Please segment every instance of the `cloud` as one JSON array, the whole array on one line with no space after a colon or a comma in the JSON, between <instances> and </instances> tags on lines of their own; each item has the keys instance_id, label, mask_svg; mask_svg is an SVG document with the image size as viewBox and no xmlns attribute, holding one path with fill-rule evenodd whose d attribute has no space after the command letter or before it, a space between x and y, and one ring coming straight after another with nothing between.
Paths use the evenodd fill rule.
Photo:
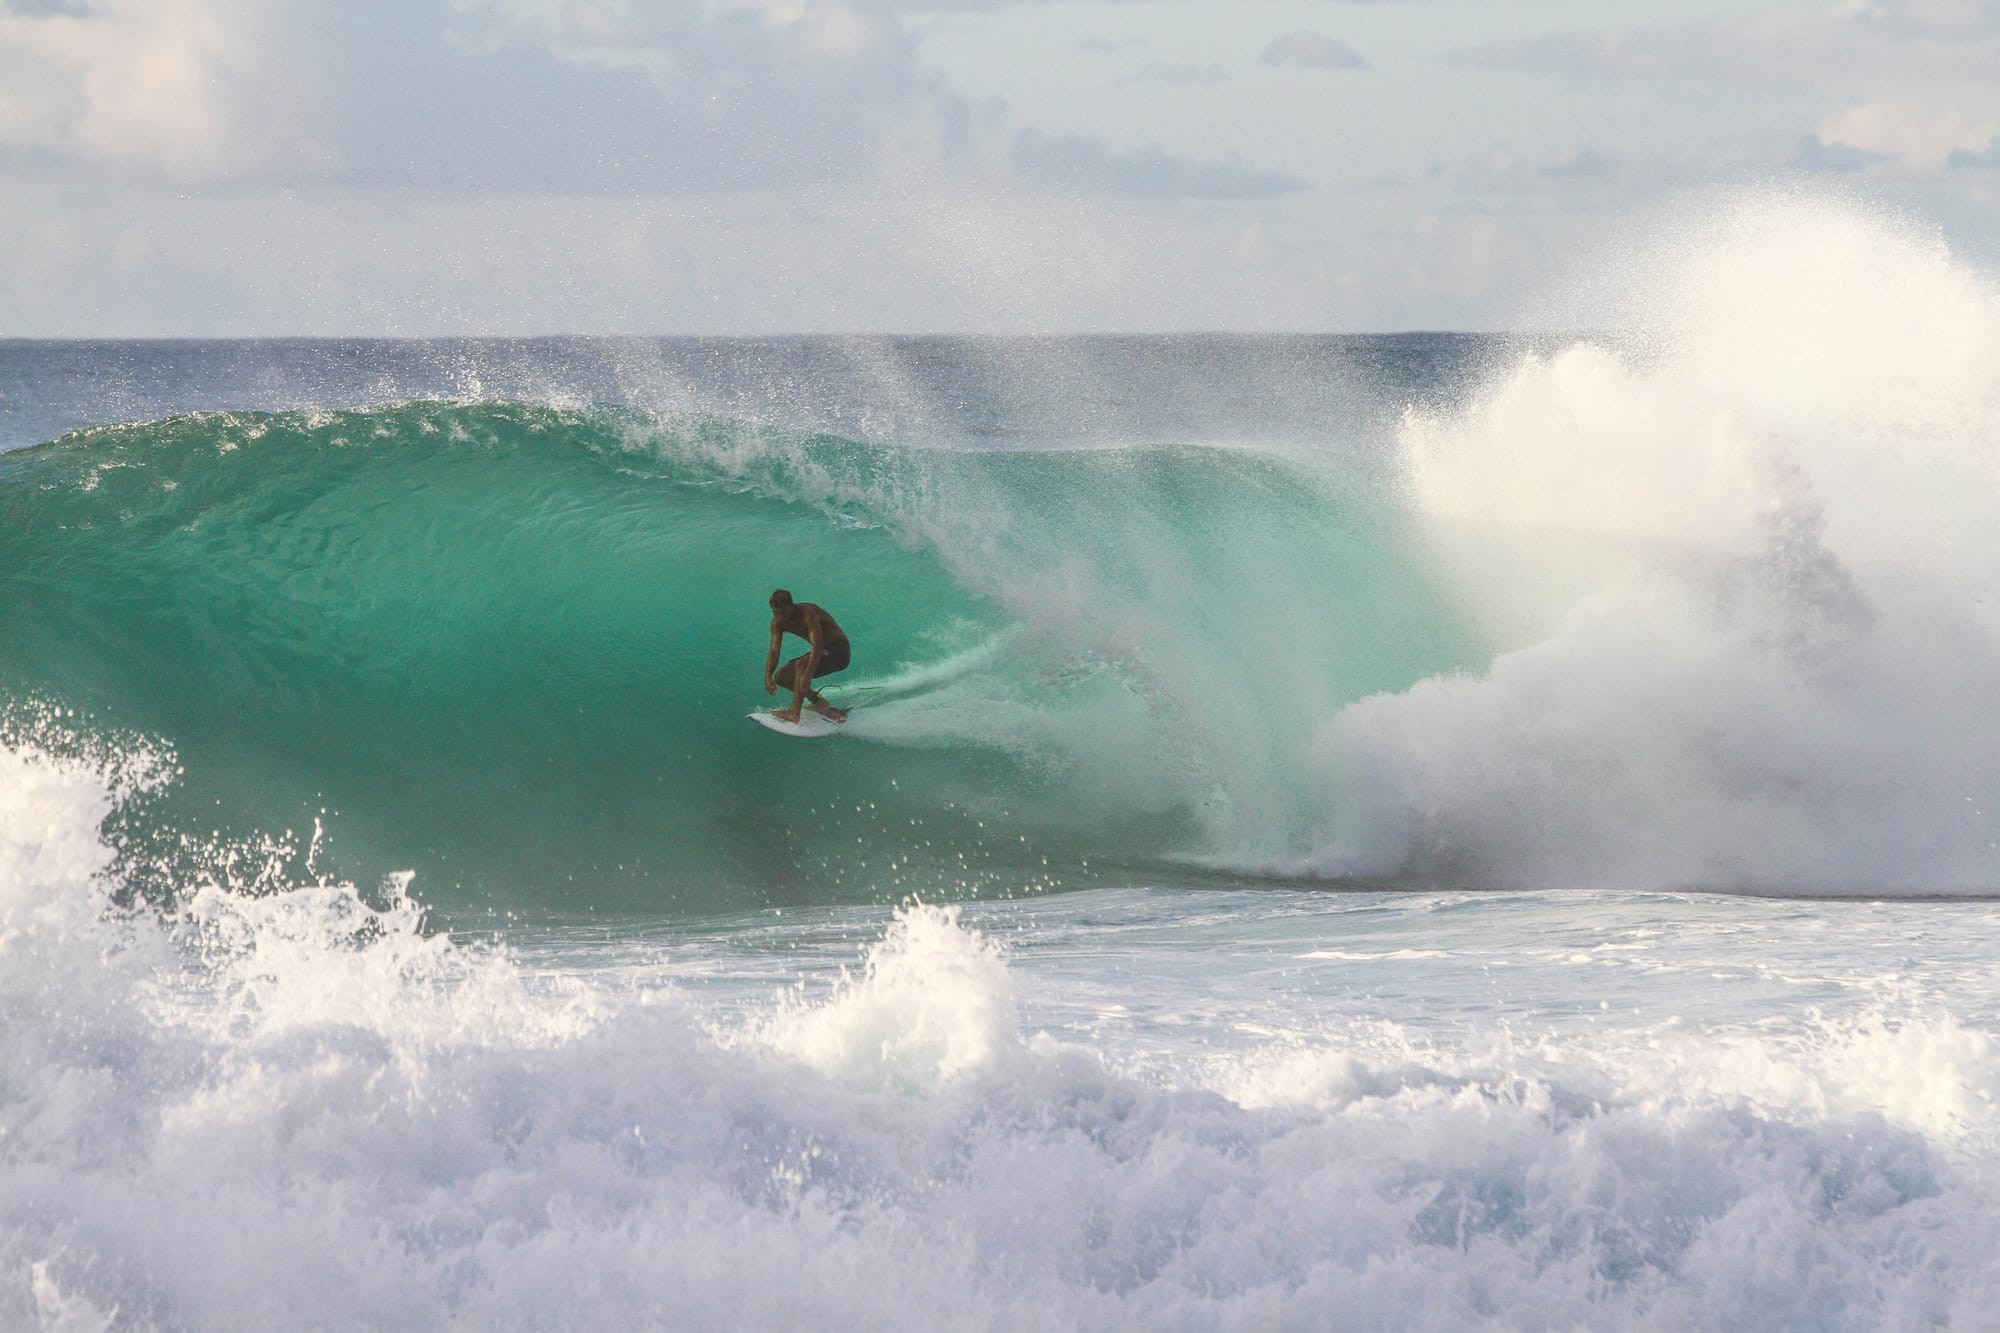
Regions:
<instances>
[{"instance_id":1,"label":"cloud","mask_svg":"<svg viewBox=\"0 0 2000 1333\"><path fill-rule=\"evenodd\" d=\"M1261 52L1260 61L1267 66L1291 65L1330 70L1367 70L1369 63L1345 41L1309 29L1299 29L1276 38Z\"/></svg>"},{"instance_id":2,"label":"cloud","mask_svg":"<svg viewBox=\"0 0 2000 1333\"><path fill-rule=\"evenodd\" d=\"M1196 64L1153 62L1119 81L1127 83L1155 82L1188 85L1215 85L1232 81L1229 73L1219 64Z\"/></svg>"},{"instance_id":3,"label":"cloud","mask_svg":"<svg viewBox=\"0 0 2000 1333\"><path fill-rule=\"evenodd\" d=\"M1949 157L1946 164L1948 170L2000 170L2000 136L1995 136L1983 149L1976 151L1964 149L1954 151Z\"/></svg>"},{"instance_id":4,"label":"cloud","mask_svg":"<svg viewBox=\"0 0 2000 1333\"><path fill-rule=\"evenodd\" d=\"M1564 154L1545 157L1496 148L1470 157L1449 174L1453 187L1459 194L1489 200L1569 199L1590 206L1689 184L1699 175L1684 165L1656 158L1630 159L1590 146Z\"/></svg>"},{"instance_id":5,"label":"cloud","mask_svg":"<svg viewBox=\"0 0 2000 1333\"><path fill-rule=\"evenodd\" d=\"M10 6L0 17L0 151L50 162L76 158L116 167L139 167L176 180L209 179L227 174L237 163L274 158L290 137L284 127L300 121L295 88L260 74L258 56L272 36L269 16L193 0L158 0L150 4L128 2L91 10L52 5ZM290 145L303 158L324 160L324 146L301 137Z\"/></svg>"},{"instance_id":6,"label":"cloud","mask_svg":"<svg viewBox=\"0 0 2000 1333\"><path fill-rule=\"evenodd\" d=\"M241 182L526 192L674 192L806 183L871 174L888 141L914 120L949 126L967 115L962 104L920 71L900 27L867 19L840 5L745 3L714 9L698 0L646 0L617 9L573 3L552 35L489 5L463 8L445 0L97 0L88 9L14 5L0 13L0 158L74 164L102 173L186 185Z\"/></svg>"},{"instance_id":7,"label":"cloud","mask_svg":"<svg viewBox=\"0 0 2000 1333\"><path fill-rule=\"evenodd\" d=\"M870 12L937 13L980 11L1036 4L1047 5L1053 0L847 0L855 9ZM1425 2L1425 0L1321 0L1321 2L1351 5L1386 6ZM1146 3L1163 4L1170 0L1100 0L1100 3L1114 3L1122 6ZM801 0L779 0L780 3L797 5ZM802 0L809 4L814 0Z\"/></svg>"},{"instance_id":8,"label":"cloud","mask_svg":"<svg viewBox=\"0 0 2000 1333\"><path fill-rule=\"evenodd\" d=\"M1762 58L1769 48L1787 40L1779 25L1766 18L1754 22L1734 19L1675 25L1559 33L1465 48L1452 53L1451 60L1468 65L1555 74L1573 78L1688 79L1716 82L1763 75Z\"/></svg>"},{"instance_id":9,"label":"cloud","mask_svg":"<svg viewBox=\"0 0 2000 1333\"><path fill-rule=\"evenodd\" d=\"M1815 132L1802 138L1793 156L1792 165L1802 171L1842 173L1858 171L1886 160L1882 155L1865 151L1846 144L1826 142Z\"/></svg>"},{"instance_id":10,"label":"cloud","mask_svg":"<svg viewBox=\"0 0 2000 1333\"><path fill-rule=\"evenodd\" d=\"M1926 172L1943 170L1953 155L1982 148L2000 129L2000 105L1987 115L1971 118L1958 109L1936 109L1878 97L1844 109L1822 121L1815 136L1832 148L1850 150L1876 162L1894 162Z\"/></svg>"},{"instance_id":11,"label":"cloud","mask_svg":"<svg viewBox=\"0 0 2000 1333\"><path fill-rule=\"evenodd\" d=\"M1100 55L1140 49L1150 45L1150 39L1142 36L1135 36L1116 39L1101 35L1090 35L1078 41L1072 49L1079 54Z\"/></svg>"},{"instance_id":12,"label":"cloud","mask_svg":"<svg viewBox=\"0 0 2000 1333\"><path fill-rule=\"evenodd\" d=\"M1451 57L1462 64L1552 75L1576 81L1672 80L1816 99L1820 110L1794 162L1813 171L1889 167L1909 174L1942 172L1955 154L1975 152L2000 128L2000 6L1977 0L1858 0L1848 4L1720 17L1684 23L1551 34L1461 50Z\"/></svg>"},{"instance_id":13,"label":"cloud","mask_svg":"<svg viewBox=\"0 0 2000 1333\"><path fill-rule=\"evenodd\" d=\"M470 0L94 0L87 9L63 9L54 0L0 0L0 166L69 168L77 179L182 188L269 186L436 193L665 196L751 189L797 189L878 180L890 159L971 181L997 155L1000 178L1040 191L1134 199L1259 199L1307 188L1305 181L1234 158L1189 159L1160 147L1118 152L1093 137L997 133L998 106L979 113L919 67L913 41L899 24L840 0L572 0L535 18ZM1152 64L1140 77L1190 85L1228 80L1222 66Z\"/></svg>"},{"instance_id":14,"label":"cloud","mask_svg":"<svg viewBox=\"0 0 2000 1333\"><path fill-rule=\"evenodd\" d=\"M2000 9L1985 0L1861 0L1842 9L1860 26L1887 35L1941 41L1979 40L2000 33Z\"/></svg>"},{"instance_id":15,"label":"cloud","mask_svg":"<svg viewBox=\"0 0 2000 1333\"><path fill-rule=\"evenodd\" d=\"M1800 88L1845 93L1889 83L1938 80L1992 83L1993 56L2000 51L2000 8L1957 0L1865 0L1859 3L1721 17L1681 23L1557 33L1461 49L1451 57L1462 64L1550 73L1574 78L1669 79L1761 88Z\"/></svg>"},{"instance_id":16,"label":"cloud","mask_svg":"<svg viewBox=\"0 0 2000 1333\"><path fill-rule=\"evenodd\" d=\"M1560 180L1599 180L1619 175L1624 169L1624 165L1617 157L1592 149L1586 149L1541 167L1540 173L1545 179Z\"/></svg>"},{"instance_id":17,"label":"cloud","mask_svg":"<svg viewBox=\"0 0 2000 1333\"><path fill-rule=\"evenodd\" d=\"M1309 183L1289 174L1255 168L1236 156L1205 160L1182 158L1157 147L1123 152L1112 149L1100 138L1076 135L1051 136L1026 128L1014 137L1011 162L1016 179L1034 188L1058 192L1088 193L1135 198L1259 199L1304 190Z\"/></svg>"}]
</instances>

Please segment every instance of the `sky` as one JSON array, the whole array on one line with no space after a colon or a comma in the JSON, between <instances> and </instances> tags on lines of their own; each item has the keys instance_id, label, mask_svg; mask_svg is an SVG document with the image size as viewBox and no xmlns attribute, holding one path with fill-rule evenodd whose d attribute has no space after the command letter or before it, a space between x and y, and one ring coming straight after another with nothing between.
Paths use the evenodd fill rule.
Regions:
<instances>
[{"instance_id":1,"label":"sky","mask_svg":"<svg viewBox=\"0 0 2000 1333\"><path fill-rule=\"evenodd\" d=\"M1914 219L1981 264L2000 255L2000 0L598 0L0 0L0 337L875 332L1363 331L1530 328L1557 318L1547 294L1621 244L1748 189L1821 193Z\"/></svg>"}]
</instances>

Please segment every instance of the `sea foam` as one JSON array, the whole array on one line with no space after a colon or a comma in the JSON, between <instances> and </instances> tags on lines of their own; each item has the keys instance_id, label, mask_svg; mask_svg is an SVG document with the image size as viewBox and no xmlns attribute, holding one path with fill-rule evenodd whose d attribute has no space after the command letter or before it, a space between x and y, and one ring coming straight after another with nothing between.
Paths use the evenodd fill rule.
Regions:
<instances>
[{"instance_id":1,"label":"sea foam","mask_svg":"<svg viewBox=\"0 0 2000 1333\"><path fill-rule=\"evenodd\" d=\"M1995 1205L1990 1037L1918 1007L1796 1032L1529 1035L1484 1023L1463 1038L1390 1021L1326 1025L1143 1072L1106 1046L1035 1030L1021 1008L1062 981L1022 967L948 909L905 907L843 981L742 1006L715 1006L666 940L634 975L536 971L502 949L427 936L402 892L308 883L253 898L203 889L170 916L116 909L104 881L116 859L96 830L121 797L92 767L17 748L0 755L9 832L0 1007L0 1322L19 1327L682 1327L1679 1328L1735 1322L1838 1330L1975 1321L2000 1291L1989 1226ZM1143 1011L1155 993L1135 981L1126 998Z\"/></svg>"},{"instance_id":2,"label":"sea foam","mask_svg":"<svg viewBox=\"0 0 2000 1333\"><path fill-rule=\"evenodd\" d=\"M1452 877L1492 885L1692 886L1803 893L1991 892L1999 882L2000 722L1984 702L2000 672L2000 606L1991 595L2000 552L1995 440L2000 437L2000 306L1989 283L1914 229L1816 203L1765 198L1743 203L1665 252L1622 312L1645 336L1528 357L1452 413L1410 413L1403 431L1411 501L1425 521L1435 561L1500 651L1482 672L1436 677L1343 710L1319 728L1325 833L1310 862L1324 872Z\"/></svg>"}]
</instances>

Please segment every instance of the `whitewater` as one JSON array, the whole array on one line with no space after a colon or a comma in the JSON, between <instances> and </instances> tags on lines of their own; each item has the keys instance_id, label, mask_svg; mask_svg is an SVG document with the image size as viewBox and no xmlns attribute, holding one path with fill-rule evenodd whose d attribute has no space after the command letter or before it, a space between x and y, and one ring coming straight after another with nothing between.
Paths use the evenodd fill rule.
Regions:
<instances>
[{"instance_id":1,"label":"whitewater","mask_svg":"<svg viewBox=\"0 0 2000 1333\"><path fill-rule=\"evenodd\" d=\"M558 340L515 342L0 343L0 1328L1984 1328L2000 1291L1999 713L2000 307L1994 282L1909 219L1762 195L1624 249L1588 337ZM772 586L834 610L857 649L829 696L856 705L847 735L803 744L751 726Z\"/></svg>"}]
</instances>

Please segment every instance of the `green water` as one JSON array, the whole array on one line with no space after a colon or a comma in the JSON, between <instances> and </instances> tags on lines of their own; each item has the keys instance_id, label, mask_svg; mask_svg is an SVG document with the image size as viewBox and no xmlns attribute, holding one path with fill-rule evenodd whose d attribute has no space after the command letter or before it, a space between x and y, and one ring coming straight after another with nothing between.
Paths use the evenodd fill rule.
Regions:
<instances>
[{"instance_id":1,"label":"green water","mask_svg":"<svg viewBox=\"0 0 2000 1333\"><path fill-rule=\"evenodd\" d=\"M1475 660L1403 529L1391 479L1362 464L1207 449L983 453L886 448L736 425L518 406L421 404L373 411L198 416L87 432L0 458L0 693L77 708L91 729L135 732L172 746L184 776L131 817L159 857L205 856L290 830L279 862L365 883L411 869L429 900L460 909L695 910L889 896L1019 892L1088 882L1117 868L1286 855L1325 814L1297 718ZM781 585L834 611L855 642L855 663L829 694L859 704L849 735L808 745L755 728L770 588Z\"/></svg>"}]
</instances>

